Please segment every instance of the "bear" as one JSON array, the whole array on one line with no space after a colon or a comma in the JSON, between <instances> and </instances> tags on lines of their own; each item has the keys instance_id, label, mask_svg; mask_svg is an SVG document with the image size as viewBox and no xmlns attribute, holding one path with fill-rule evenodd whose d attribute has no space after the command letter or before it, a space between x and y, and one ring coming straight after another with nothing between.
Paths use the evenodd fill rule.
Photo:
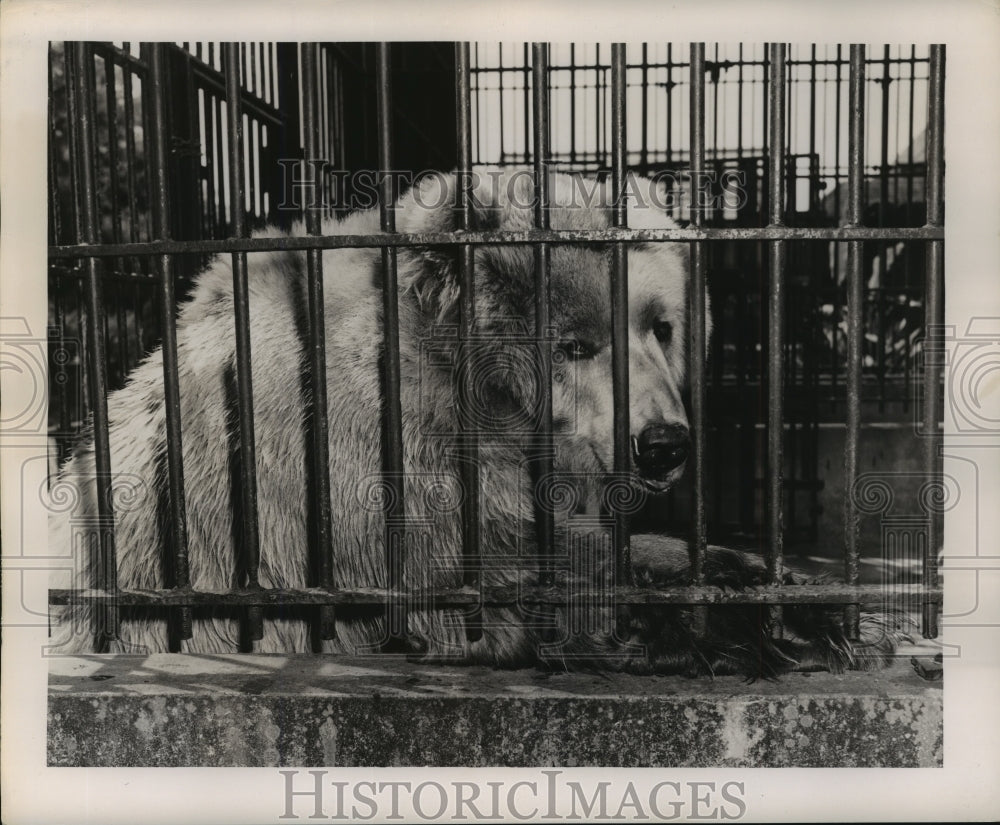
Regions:
<instances>
[{"instance_id":1,"label":"bear","mask_svg":"<svg viewBox=\"0 0 1000 825\"><path fill-rule=\"evenodd\" d=\"M688 455L689 431L684 402L689 352L687 244L648 242L627 247L630 472L613 474L610 244L550 244L551 336L535 340L534 248L526 244L480 244L474 256L475 324L471 341L457 338L460 294L456 246L399 247L397 257L404 493L407 534L404 583L408 588L453 588L462 585L462 477L457 443L463 426L479 432L479 523L484 587L526 587L538 582L535 515L538 502L530 465L540 395L534 363L539 346L551 361L554 482L549 488L555 525L558 582L590 599L584 612L561 609L541 617L530 605L483 606L480 635L466 633L463 612L416 603L408 612L408 650L418 658L508 667L529 666L770 677L795 668L874 668L884 666L906 634L901 621L887 614L862 614L860 639L847 640L840 607L791 605L784 607L784 636L774 639L772 612L766 605L717 606L701 612L680 606L615 607L608 598L614 567L609 541L609 496L628 508L659 501L682 475ZM386 588L383 399L382 255L377 247L323 250L333 582L343 588ZM301 588L317 584L310 556L311 541L307 287L305 252L275 251L248 254L250 315L261 587ZM238 455L232 256L222 255L204 269L177 320L177 353L191 585L197 590L225 591L242 585L242 517L234 456ZM116 487L117 581L127 591L170 587L162 352L158 348L108 400L111 467ZM192 637L180 644L184 652L371 652L387 638L383 609L337 606L335 639L318 640L310 629L308 608L267 607L261 639L251 646L241 636L237 609L194 607ZM99 584L96 546L81 538L96 517L93 441L83 441L53 482L53 497L68 503L50 518L51 548L71 557L71 586L88 589ZM530 169L476 168L471 192L474 229L528 231L534 226L534 184ZM554 230L602 230L612 225L612 193L607 179L550 172L549 220ZM457 175L440 173L419 180L393 204L398 232L453 232ZM636 584L654 587L689 583L688 543L675 536L633 535L631 553ZM704 567L707 583L737 590L766 583L765 565L755 554L710 546ZM166 610L124 607L115 650L167 651ZM631 228L671 228L655 181L631 173L626 181L627 221ZM55 615L54 651L90 651L94 644L92 608L74 602ZM324 235L380 233L379 209L366 209L323 222ZM456 386L463 368L471 375L472 407L458 410ZM803 575L785 569L785 582L805 582Z\"/></svg>"}]
</instances>

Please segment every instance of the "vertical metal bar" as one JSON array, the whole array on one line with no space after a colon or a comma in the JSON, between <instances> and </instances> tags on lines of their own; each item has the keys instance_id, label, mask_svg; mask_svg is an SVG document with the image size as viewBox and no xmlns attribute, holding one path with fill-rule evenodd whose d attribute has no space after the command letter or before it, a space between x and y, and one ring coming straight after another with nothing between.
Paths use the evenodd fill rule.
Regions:
<instances>
[{"instance_id":1,"label":"vertical metal bar","mask_svg":"<svg viewBox=\"0 0 1000 825\"><path fill-rule=\"evenodd\" d=\"M743 99L744 89L743 91L744 79L743 74L744 70L743 49L743 44L741 42L738 47L737 80L737 155L738 161L742 161L743 157L743 110L744 106ZM738 167L742 169L741 162Z\"/></svg>"},{"instance_id":2,"label":"vertical metal bar","mask_svg":"<svg viewBox=\"0 0 1000 825\"><path fill-rule=\"evenodd\" d=\"M667 72L666 87L666 153L665 160L668 167L671 163L673 154L672 147L672 131L673 127L672 118L672 99L673 77L672 44L668 42L666 65Z\"/></svg>"},{"instance_id":3,"label":"vertical metal bar","mask_svg":"<svg viewBox=\"0 0 1000 825\"><path fill-rule=\"evenodd\" d=\"M397 250L386 246L382 249L384 346L383 357L385 400L385 436L384 440L387 495L385 544L387 560L388 585L394 596L388 610L388 633L385 646L386 651L404 650L407 630L407 608L397 596L404 586L405 551L404 469L400 388L400 371L397 267ZM395 233L395 180L392 174L392 137L390 44L382 42L376 45L378 149L380 223L383 232Z\"/></svg>"},{"instance_id":4,"label":"vertical metal bar","mask_svg":"<svg viewBox=\"0 0 1000 825\"><path fill-rule=\"evenodd\" d=\"M531 111L532 99L529 81L531 77L532 64L529 59L529 43L525 42L523 45L523 80L524 86L523 90L524 110L523 138L524 152L523 154L524 162L527 163L529 156L529 143L531 136L530 118L529 113Z\"/></svg>"},{"instance_id":5,"label":"vertical metal bar","mask_svg":"<svg viewBox=\"0 0 1000 825\"><path fill-rule=\"evenodd\" d=\"M879 189L879 227L885 227L887 222L889 199L889 93L891 84L890 63L890 47L887 43L884 47L882 70L880 110L881 114ZM887 255L890 242L882 241L879 245L879 277L877 297L876 317L878 326L877 360L879 393L879 413L884 412L885 406L886 359L885 344L885 306L884 302L888 259Z\"/></svg>"},{"instance_id":6,"label":"vertical metal bar","mask_svg":"<svg viewBox=\"0 0 1000 825\"><path fill-rule=\"evenodd\" d=\"M124 65L123 70L123 84L127 181L129 217L129 240L134 242L140 239L140 233L137 200L137 190L136 169L138 162L135 137L135 114L132 79L133 71L129 65ZM142 297L145 284L141 279L134 279L132 291L136 346L135 355L136 361L141 360L145 352L142 315L143 307ZM145 259L133 258L131 264L133 271L145 274L148 268L148 263ZM130 43L124 42L122 50L131 54Z\"/></svg>"},{"instance_id":7,"label":"vertical metal bar","mask_svg":"<svg viewBox=\"0 0 1000 825\"><path fill-rule=\"evenodd\" d=\"M457 172L455 212L457 230L462 231L472 230L472 193L474 182L472 178L470 44L465 42L455 44L456 85L456 142ZM464 585L481 591L481 572L479 440L475 430L462 433L462 465L464 493L463 508ZM460 290L460 336L464 346L469 347L475 327L474 246L466 243L459 248ZM481 608L477 606L465 616L466 639L472 643L482 637ZM475 389L471 370L462 370L460 409L471 410ZM466 357L473 357L473 353L466 349ZM463 426L467 416L459 415ZM502 85L503 70L501 65L500 77Z\"/></svg>"},{"instance_id":8,"label":"vertical metal bar","mask_svg":"<svg viewBox=\"0 0 1000 825\"><path fill-rule=\"evenodd\" d=\"M104 321L100 261L95 258L87 258L84 285L88 323L86 333L89 361L91 409L93 414L95 477L98 512L97 536L99 555L99 587L113 593L117 591L117 567L111 469L108 409L107 404L107 367L105 354ZM87 65L92 59L92 51L84 42L66 43L66 48L72 56L66 67L72 69L72 83L67 83L67 95L74 103L76 118L76 146L78 175L77 208L79 214L78 239L81 243L95 244L99 241L95 194L96 185L94 169L96 114L88 85L91 75ZM111 604L98 611L99 623L96 629L96 648L99 652L114 651L119 645L119 620L117 606Z\"/></svg>"},{"instance_id":9,"label":"vertical metal bar","mask_svg":"<svg viewBox=\"0 0 1000 825\"><path fill-rule=\"evenodd\" d=\"M783 561L783 522L782 518L784 409L783 400L783 370L785 307L784 269L785 259L785 241L770 241L769 246L769 285L768 304L769 322L768 359L767 494L768 534L767 573L771 584L780 584ZM784 224L785 165L786 43L771 43L769 47L768 71L769 175L769 225L778 226ZM777 605L772 611L775 633L781 632L781 609Z\"/></svg>"},{"instance_id":10,"label":"vertical metal bar","mask_svg":"<svg viewBox=\"0 0 1000 825\"><path fill-rule=\"evenodd\" d=\"M706 397L705 378L706 242L697 241L691 244L691 272L689 308L690 349L689 353L692 420L692 441L694 464L694 480L693 540L691 544L691 575L693 585L704 584L704 562L707 544L707 526L705 496L706 422ZM690 137L692 186L691 223L699 229L704 223L704 213L699 204L698 176L704 171L705 159L705 43L692 43L690 47Z\"/></svg>"},{"instance_id":11,"label":"vertical metal bar","mask_svg":"<svg viewBox=\"0 0 1000 825\"><path fill-rule=\"evenodd\" d=\"M649 67L647 43L642 43L641 82L640 90L641 94L641 168L643 174L649 174L648 165L649 161L648 154L648 123L649 95L650 91L648 81Z\"/></svg>"},{"instance_id":12,"label":"vertical metal bar","mask_svg":"<svg viewBox=\"0 0 1000 825\"><path fill-rule=\"evenodd\" d=\"M812 43L810 57L809 115L809 181L808 210L811 216L816 212L819 200L819 176L820 172L816 147L817 83L817 58L816 45Z\"/></svg>"},{"instance_id":13,"label":"vertical metal bar","mask_svg":"<svg viewBox=\"0 0 1000 825\"><path fill-rule=\"evenodd\" d=\"M108 125L108 148L109 182L112 239L116 244L122 241L121 219L121 204L118 175L119 164L118 145L118 121L116 75L116 66L113 56L109 54L103 57L105 88L105 102ZM115 290L115 315L117 336L118 362L118 375L123 383L129 369L129 358L127 324L125 309L125 289ZM114 260L114 270L121 273L124 269L124 260L119 258Z\"/></svg>"},{"instance_id":14,"label":"vertical metal bar","mask_svg":"<svg viewBox=\"0 0 1000 825\"><path fill-rule=\"evenodd\" d=\"M941 484L941 454L942 436L939 425L942 414L941 382L942 372L941 355L932 356L929 351L941 345L932 339L939 337L944 323L944 285L943 280L944 252L943 241L930 241L927 248L926 301L925 319L923 409L924 437L924 464L929 483ZM928 226L940 227L944 225L944 137L945 45L935 44L930 47L928 102L926 202ZM937 551L940 540L940 515L932 511L928 521L929 527L923 562L923 576L925 587L938 587ZM926 600L923 607L923 636L934 639L938 632L938 605Z\"/></svg>"},{"instance_id":15,"label":"vertical metal bar","mask_svg":"<svg viewBox=\"0 0 1000 825\"><path fill-rule=\"evenodd\" d=\"M613 413L614 473L625 478L631 471L631 461L628 339L629 335L628 245L620 242L613 245L611 296ZM612 181L612 226L627 227L626 146L626 47L624 43L613 43L611 49ZM627 512L615 511L613 515L616 582L619 586L631 585L633 581L631 565L629 520ZM627 614L621 618L627 620Z\"/></svg>"},{"instance_id":16,"label":"vertical metal bar","mask_svg":"<svg viewBox=\"0 0 1000 825\"><path fill-rule=\"evenodd\" d=\"M534 507L540 584L548 588L554 584L555 524L547 488L551 481L554 458L551 383L551 355L547 346L551 321L549 263L549 244L539 243L534 248L535 332L537 347L537 370L540 393L538 401L538 441L531 465L535 490ZM550 228L548 175L546 166L549 150L548 43L532 43L533 111L533 164L535 195L534 223L537 228L545 230ZM542 639L549 642L552 632L553 616L551 610L542 610Z\"/></svg>"},{"instance_id":17,"label":"vertical metal bar","mask_svg":"<svg viewBox=\"0 0 1000 825\"><path fill-rule=\"evenodd\" d=\"M211 90L203 88L202 106L205 128L203 140L206 157L206 214L208 225L207 237L216 237L219 224L217 196L215 181L216 160L215 153L215 128L213 124L213 117L214 105Z\"/></svg>"},{"instance_id":18,"label":"vertical metal bar","mask_svg":"<svg viewBox=\"0 0 1000 825\"><path fill-rule=\"evenodd\" d=\"M160 320L162 335L162 351L166 424L166 442L170 527L169 536L174 588L182 591L190 589L190 580L182 446L182 428L178 372L173 263L171 255L163 255L158 258ZM148 47L149 78L146 87L151 129L147 144L151 159L151 199L154 238L158 240L170 238L167 173L166 122L164 93L165 81L164 44L153 44ZM179 650L179 640L192 638L192 612L190 607L180 607L174 615L176 621L170 629L171 647Z\"/></svg>"},{"instance_id":19,"label":"vertical metal bar","mask_svg":"<svg viewBox=\"0 0 1000 825\"><path fill-rule=\"evenodd\" d=\"M331 535L332 531L328 427L328 407L322 250L312 249L307 252L309 331L310 416L312 448L316 565L320 587L331 588L334 583ZM306 179L305 216L306 232L311 235L322 234L322 214L317 170L321 152L319 122L317 117L319 60L317 43L306 43L301 46L302 56L302 132ZM331 604L319 607L317 633L320 640L329 640L336 637L335 609Z\"/></svg>"},{"instance_id":20,"label":"vertical metal bar","mask_svg":"<svg viewBox=\"0 0 1000 825\"><path fill-rule=\"evenodd\" d=\"M847 252L847 360L845 376L846 402L845 467L845 579L848 584L857 584L859 580L859 517L852 495L858 472L858 454L861 419L862 364L864 285L864 244L860 241L849 241ZM852 44L850 48L849 109L848 197L846 221L847 226L861 226L864 213L865 63L865 45ZM845 608L846 631L850 638L858 638L859 606L855 604Z\"/></svg>"},{"instance_id":21,"label":"vertical metal bar","mask_svg":"<svg viewBox=\"0 0 1000 825\"><path fill-rule=\"evenodd\" d=\"M576 79L575 43L570 43L570 163L575 167L577 158L576 141L576 106L577 102Z\"/></svg>"},{"instance_id":22,"label":"vertical metal bar","mask_svg":"<svg viewBox=\"0 0 1000 825\"><path fill-rule=\"evenodd\" d=\"M501 41L498 45L498 64L497 68L498 84L498 104L499 162L504 162L506 153L505 146L505 136L506 122L504 114L504 76L505 72L503 64L503 45ZM460 70L458 62L460 56L456 52L456 80L459 76ZM461 134L459 134L458 154L462 153ZM462 106L461 97L461 91L457 89L459 96L458 106ZM457 126L460 133L463 126L459 122ZM460 120L462 114L457 112Z\"/></svg>"},{"instance_id":23,"label":"vertical metal bar","mask_svg":"<svg viewBox=\"0 0 1000 825\"><path fill-rule=\"evenodd\" d=\"M260 555L258 519L255 446L247 258L246 253L238 252L232 254L236 342L236 364L240 441L240 473L244 563L247 580L246 590L260 589L258 576ZM228 42L222 45L225 71L227 110L230 214L232 237L246 236L244 201L245 188L242 104L240 78L240 44ZM260 606L247 607L245 622L246 641L252 643L263 638L263 618Z\"/></svg>"}]
</instances>

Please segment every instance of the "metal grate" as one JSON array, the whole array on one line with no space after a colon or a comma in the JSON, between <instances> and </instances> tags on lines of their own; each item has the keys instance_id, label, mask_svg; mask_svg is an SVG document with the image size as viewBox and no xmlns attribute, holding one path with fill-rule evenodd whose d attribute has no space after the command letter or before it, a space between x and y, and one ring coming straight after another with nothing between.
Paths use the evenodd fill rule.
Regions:
<instances>
[{"instance_id":1,"label":"metal grate","mask_svg":"<svg viewBox=\"0 0 1000 825\"><path fill-rule=\"evenodd\" d=\"M212 126L214 160L225 157L228 174L199 184L207 214L228 221L227 237L177 238L169 216L178 196L168 174L166 75L175 46L144 44L139 61L130 48L67 42L65 58L73 232L53 217L52 278L79 280L85 305L87 384L93 427L104 578L98 591L52 590L50 602L88 601L103 606L101 627L106 645L118 637L120 605L170 608L173 639L189 638L192 606L227 605L243 608L243 633L249 641L261 638L264 605L314 606L317 633L330 639L337 605L384 604L389 621L388 650L406 649L407 621L402 579L405 530L396 257L399 247L438 245L458 247L462 273L462 334L468 337L474 323L471 272L477 245L528 243L535 249L535 320L542 333L549 319L548 270L551 247L558 244L613 244L612 291L615 470L629 467L627 311L628 243L689 242L692 262L691 397L694 458L692 588L640 589L631 584L628 515L615 513L616 604L768 604L779 619L782 603L864 603L918 594L924 604L924 634L937 633L936 532L924 547L924 587L885 589L859 584L858 511L848 495L845 507L845 585L780 587L785 531L782 515L786 409L786 320L789 314L788 269L795 243L846 247L846 471L848 487L858 478L858 438L862 417L865 250L899 242L926 247L926 331L930 335L943 321L943 46L931 46L928 57L926 223L868 226L864 210L866 49L850 46L846 210L833 225L799 226L790 199L797 167L788 163L787 107L798 63L789 60L786 44L774 43L755 65L766 76L765 224L758 226L715 225L709 215L694 209L689 226L666 230L628 229L623 195L630 159L627 111L629 67L624 44L612 45L608 78L596 67L594 91L610 100L609 137L610 174L615 201L613 227L604 231L553 231L548 227L546 170L551 154L550 48L542 42L524 46L519 93L530 97L531 153L525 133L523 159L533 163L537 200L534 229L521 232L471 230L468 190L458 192L459 233L396 233L391 205L398 194L393 175L381 175L378 192L383 235L323 236L318 212L306 210L306 236L256 239L247 234L258 208L270 206L265 179L250 171L248 158L272 146L269 128L278 128L276 105L290 102L273 84L277 70L257 72L257 62L282 50L235 45L184 53L183 68L202 78L198 97L214 114L199 116L200 142ZM326 386L321 249L346 247L379 248L383 259L385 431L386 539L387 589L340 588L331 576L329 491L317 484L318 586L277 591L260 586L246 254L283 248L308 251L310 370L314 389ZM703 585L708 529L706 486L708 401L703 312L712 250L727 242L766 249L767 284L760 300L768 318L763 378L766 388L766 556L771 585L752 592L731 593ZM231 255L234 287L245 575L239 588L226 592L196 592L189 582L174 320L179 259L210 253ZM157 591L118 590L107 410L109 289L124 260L140 262L126 283L153 281L164 355L170 513L170 559L175 586ZM144 166L149 183L150 222L145 232L131 213L124 232L119 226L117 163L111 159L108 207L95 166L100 109L96 101L95 60L103 60L108 112L115 110L112 78L127 77L141 89L142 149L125 136L129 175ZM476 498L472 495L462 511L466 570L462 587L425 594L432 607L474 608L465 627L470 640L480 634L476 610L489 605L537 604L550 611L567 600L552 577L553 518L544 507L537 511L540 584L535 589L483 587ZM299 122L304 160L316 161L331 148L324 132L329 91L320 45L306 44L295 50L302 77ZM715 77L703 43L689 46L688 168L696 172L710 162L706 148L706 77ZM472 170L476 77L469 44L455 44L456 139L459 174ZM378 168L393 169L390 45L375 46ZM926 477L939 478L940 366L928 363L923 372ZM550 363L542 357L539 366L545 401L532 473L542 486L552 474ZM311 395L313 439L326 444L326 400L322 390ZM882 58L883 70L917 63L912 51L910 60ZM135 124L135 101L126 93L127 121ZM643 129L642 163L654 162ZM474 438L461 445L472 460L478 453ZM321 183L315 176L304 179L314 198ZM467 469L471 489L477 489L474 459ZM312 455L319 468L327 463L321 448ZM110 213L110 234L100 223Z\"/></svg>"}]
</instances>

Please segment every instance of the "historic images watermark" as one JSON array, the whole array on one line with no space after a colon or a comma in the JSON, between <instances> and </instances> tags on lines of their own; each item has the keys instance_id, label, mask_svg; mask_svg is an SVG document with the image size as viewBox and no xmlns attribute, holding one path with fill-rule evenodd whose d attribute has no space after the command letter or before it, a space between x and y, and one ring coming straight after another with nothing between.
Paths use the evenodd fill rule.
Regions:
<instances>
[{"instance_id":1,"label":"historic images watermark","mask_svg":"<svg viewBox=\"0 0 1000 825\"><path fill-rule=\"evenodd\" d=\"M281 779L279 820L379 821L605 821L738 820L748 812L746 785L743 781L681 781L665 778L649 784L630 781L584 781L560 769L541 770L533 777L479 782L438 780L378 781L348 781L332 770L278 770Z\"/></svg>"},{"instance_id":2,"label":"historic images watermark","mask_svg":"<svg viewBox=\"0 0 1000 825\"><path fill-rule=\"evenodd\" d=\"M473 209L483 212L508 206L529 211L537 205L533 170L484 167L464 172L442 172L438 170L345 170L334 167L328 160L278 159L281 170L282 198L277 208L283 211L301 212L310 209L348 211L371 209L378 206L380 187L388 178L395 192L411 191L418 205L425 210L438 210L454 203L454 188L465 187L471 192ZM626 178L623 194L632 209L674 212L681 210L739 210L749 202L746 173L738 169L717 170L659 170L648 174L653 186L638 186L633 175ZM568 202L560 202L559 207L590 208L611 206L609 180L574 173L572 168L549 166L548 175L571 174L573 183Z\"/></svg>"}]
</instances>

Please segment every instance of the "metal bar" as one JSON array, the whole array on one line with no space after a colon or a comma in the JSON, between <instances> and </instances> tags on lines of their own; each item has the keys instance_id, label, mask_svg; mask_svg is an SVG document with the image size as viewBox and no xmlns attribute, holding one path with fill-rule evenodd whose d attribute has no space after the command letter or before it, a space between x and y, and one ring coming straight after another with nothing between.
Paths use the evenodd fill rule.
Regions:
<instances>
[{"instance_id":1,"label":"metal bar","mask_svg":"<svg viewBox=\"0 0 1000 825\"><path fill-rule=\"evenodd\" d=\"M470 44L464 41L455 45L457 179L455 197L456 228L462 233L472 229L472 192L471 107ZM466 416L460 414L459 419L463 429L461 465L465 495L462 514L463 524L464 573L463 584L478 591L482 584L481 571L479 440L474 429L465 433ZM474 247L466 243L459 248L460 300L460 339L469 347L475 327ZM473 371L466 369L461 372L459 411L471 411L475 392ZM465 633L468 641L475 642L483 636L481 610L477 607L465 616ZM466 349L466 357L474 356Z\"/></svg>"},{"instance_id":2,"label":"metal bar","mask_svg":"<svg viewBox=\"0 0 1000 825\"><path fill-rule=\"evenodd\" d=\"M529 43L525 42L523 45L523 98L524 116L523 131L524 151L523 155L525 164L528 160L529 156L529 142L531 135L531 131L529 113L531 109L532 94L530 88L530 82L532 65L529 59Z\"/></svg>"},{"instance_id":3,"label":"metal bar","mask_svg":"<svg viewBox=\"0 0 1000 825\"><path fill-rule=\"evenodd\" d=\"M942 375L941 356L931 357L931 342L940 347L937 339L942 333L944 322L944 287L943 278L944 256L943 240L934 240L927 244L923 406L924 444L923 460L928 484L941 484L941 457L942 435L939 425L942 415L941 379ZM926 198L928 226L944 228L944 137L945 45L935 44L930 47L928 102ZM923 562L923 581L927 587L938 587L937 551L940 540L940 514L931 512ZM938 606L925 601L923 609L923 636L934 639L938 632Z\"/></svg>"},{"instance_id":4,"label":"metal bar","mask_svg":"<svg viewBox=\"0 0 1000 825\"><path fill-rule=\"evenodd\" d=\"M888 589L882 584L863 585L825 584L780 587L768 586L737 591L710 586L677 586L658 588L619 587L614 589L615 603L640 605L781 604L841 604L852 601L868 605L884 605L887 601L906 605L918 596L939 605L943 597L943 588L927 588L917 585L900 584ZM121 590L116 593L98 590L51 589L47 598L50 605L118 603L123 606L196 606L219 607L226 606L387 605L399 596L399 592L380 588L335 588L267 589L252 591ZM565 605L572 595L557 587L529 587L518 585L484 587L481 591L467 587L412 591L411 595L434 608L468 608L481 604L491 607L531 604L553 606Z\"/></svg>"},{"instance_id":5,"label":"metal bar","mask_svg":"<svg viewBox=\"0 0 1000 825\"><path fill-rule=\"evenodd\" d=\"M400 388L400 365L397 267L397 249L385 245L382 250L383 333L384 337L383 364L384 373L385 481L387 488L385 548L389 589L398 591L403 588L405 576L405 545L404 466ZM392 173L391 67L389 44L383 42L376 45L378 165L382 178L379 184L380 225L384 233L395 233L395 181ZM404 650L407 631L406 605L395 599L387 608L387 635L384 648L387 652Z\"/></svg>"},{"instance_id":6,"label":"metal bar","mask_svg":"<svg viewBox=\"0 0 1000 825\"><path fill-rule=\"evenodd\" d=\"M858 453L861 418L863 315L864 302L863 241L850 241L847 247L847 359L845 375L846 404L845 463L845 579L848 584L858 584L860 567L859 516L852 495L858 472ZM865 45L852 44L850 48L848 182L846 223L850 226L861 225L864 213ZM857 638L859 631L859 607L851 604L845 610L846 632L850 638Z\"/></svg>"},{"instance_id":7,"label":"metal bar","mask_svg":"<svg viewBox=\"0 0 1000 825\"><path fill-rule=\"evenodd\" d=\"M86 339L89 361L91 410L93 415L95 478L98 514L97 534L99 558L98 577L103 589L114 595L117 590L117 566L110 452L109 423L107 400L107 366L103 331L105 326L100 263L95 259L88 259L84 289L88 322ZM73 55L66 68L72 70L72 83L67 83L67 95L75 102L76 126L77 183L78 239L81 243L95 244L99 241L95 193L96 185L94 170L96 114L88 87L91 74L87 63L93 60L92 53L86 44L75 41L64 46ZM119 618L116 603L112 598L98 614L95 647L98 652L113 651L119 644Z\"/></svg>"},{"instance_id":8,"label":"metal bar","mask_svg":"<svg viewBox=\"0 0 1000 825\"><path fill-rule=\"evenodd\" d=\"M795 240L838 241L863 240L934 241L944 239L944 228L933 226L888 228L866 227L805 227L768 226L764 227L694 227L662 229L551 230L538 228L525 231L472 231L459 237L447 232L399 233L388 237L378 234L366 234L278 237L249 237L194 241L161 241L98 245L86 244L55 245L48 248L49 257L55 259L74 259L190 253L218 254L260 251L355 248L476 245L500 245L550 243L594 244L603 245L616 242L647 243L713 240L745 241L749 242Z\"/></svg>"},{"instance_id":9,"label":"metal bar","mask_svg":"<svg viewBox=\"0 0 1000 825\"><path fill-rule=\"evenodd\" d=\"M158 260L159 299L166 424L166 444L170 527L169 536L174 588L183 590L190 589L190 576L183 463L181 411L178 370L173 261L170 255L162 255ZM148 48L149 80L146 87L151 129L148 138L152 174L150 182L153 230L155 238L168 238L170 234L169 195L167 185L166 109L164 95L165 77L164 44L150 44ZM171 648L179 649L179 641L192 638L192 616L190 608L182 608L176 616L176 623L170 628Z\"/></svg>"},{"instance_id":10,"label":"metal bar","mask_svg":"<svg viewBox=\"0 0 1000 825\"><path fill-rule=\"evenodd\" d=\"M666 147L665 162L668 167L671 163L673 158L672 141L673 138L672 107L673 69L672 54L672 43L667 43L667 56L666 67L667 71L666 90Z\"/></svg>"},{"instance_id":11,"label":"metal bar","mask_svg":"<svg viewBox=\"0 0 1000 825\"><path fill-rule=\"evenodd\" d=\"M616 475L626 478L631 471L631 446L629 386L629 348L628 246L624 243L617 243L613 245L611 297L613 417L613 467ZM626 155L626 46L622 43L614 43L611 48L612 160L612 225L619 228L627 226ZM612 514L614 521L613 549L615 554L616 580L619 585L633 583L631 564L629 519L626 513L617 511Z\"/></svg>"},{"instance_id":12,"label":"metal bar","mask_svg":"<svg viewBox=\"0 0 1000 825\"><path fill-rule=\"evenodd\" d=\"M570 49L569 66L570 116L569 120L570 124L570 147L569 156L570 164L575 166L577 159L577 127L576 108L577 104L576 73L577 69L575 53L575 43L570 43Z\"/></svg>"},{"instance_id":13,"label":"metal bar","mask_svg":"<svg viewBox=\"0 0 1000 825\"><path fill-rule=\"evenodd\" d=\"M119 163L116 67L113 60L105 56L103 60L105 91L105 103L107 118L108 152L111 234L113 242L118 243L122 241L121 216L121 204L118 175ZM115 316L117 335L118 361L118 376L123 384L129 369L129 359L127 325L124 293L115 293ZM122 270L125 261L118 260L114 262L114 269Z\"/></svg>"},{"instance_id":14,"label":"metal bar","mask_svg":"<svg viewBox=\"0 0 1000 825\"><path fill-rule=\"evenodd\" d=\"M628 245L616 242L612 248L611 293L613 420L613 469L618 478L627 478L632 470L629 385L629 345ZM618 228L627 227L626 96L626 46L622 42L611 45L611 106L612 226ZM631 562L630 537L630 521L627 513L619 509L612 512L613 526L612 542L615 561L615 579L617 586L634 584ZM617 617L617 634L620 639L628 639L629 612L620 608Z\"/></svg>"},{"instance_id":15,"label":"metal bar","mask_svg":"<svg viewBox=\"0 0 1000 825\"><path fill-rule=\"evenodd\" d=\"M244 564L247 580L246 589L251 591L260 588L258 577L260 555L258 519L250 328L247 260L245 252L234 252L232 257L236 342L236 354L240 447L241 516ZM227 110L230 214L232 237L246 236L244 203L243 124L241 100L239 44L227 42L222 45L226 87ZM250 607L245 615L245 636L250 645L263 637L262 613L259 608Z\"/></svg>"},{"instance_id":16,"label":"metal bar","mask_svg":"<svg viewBox=\"0 0 1000 825\"><path fill-rule=\"evenodd\" d=\"M706 350L705 304L706 286L706 248L704 242L693 242L691 246L691 272L689 308L690 348L689 354L692 419L692 441L694 464L694 481L693 532L691 546L691 578L694 585L704 584L704 562L707 545L707 528L705 496L706 420L705 358ZM690 139L692 190L691 223L699 229L704 225L704 213L699 204L698 175L705 171L705 43L692 43L690 47Z\"/></svg>"},{"instance_id":17,"label":"metal bar","mask_svg":"<svg viewBox=\"0 0 1000 825\"><path fill-rule=\"evenodd\" d=\"M554 453L552 407L552 364L548 346L551 321L550 294L550 250L548 244L539 243L534 246L534 268L536 361L539 388L537 442L531 465L535 492L534 509L540 584L545 588L554 584L555 538L554 512L548 504L551 499L548 490L554 470ZM548 43L532 43L533 166L535 195L534 224L538 230L550 229L549 198L549 183L546 166L549 149ZM554 616L552 611L543 611L541 634L543 641L550 641L554 634Z\"/></svg>"},{"instance_id":18,"label":"metal bar","mask_svg":"<svg viewBox=\"0 0 1000 825\"><path fill-rule=\"evenodd\" d=\"M767 379L768 392L767 429L767 477L766 492L768 527L767 567L770 584L781 584L784 539L782 518L783 500L783 427L784 421L783 372L785 310L784 280L785 246L784 241L771 241L769 249L768 313L769 317ZM771 43L769 47L768 74L769 135L768 176L768 218L771 225L784 224L785 165L786 43ZM776 634L781 632L780 607L772 610Z\"/></svg>"},{"instance_id":19,"label":"metal bar","mask_svg":"<svg viewBox=\"0 0 1000 825\"><path fill-rule=\"evenodd\" d=\"M327 381L322 250L312 248L307 254L309 325L309 352L311 451L315 523L315 564L320 587L331 588L334 584L330 487ZM302 68L302 131L306 185L305 214L306 232L311 235L322 235L322 213L318 205L320 196L318 175L313 174L321 157L319 121L317 115L319 100L318 82L319 66L318 44L306 43L301 46ZM334 609L325 606L320 609L316 631L320 640L330 640L336 637L336 623Z\"/></svg>"},{"instance_id":20,"label":"metal bar","mask_svg":"<svg viewBox=\"0 0 1000 825\"><path fill-rule=\"evenodd\" d=\"M878 225L883 228L887 223L889 196L889 92L891 83L890 68L890 46L885 44L882 68L880 109L881 114ZM888 262L888 249L886 243L879 246L879 288L876 315L878 327L877 362L879 393L879 413L885 412L885 388L886 374L884 290L886 283L886 274Z\"/></svg>"}]
</instances>

